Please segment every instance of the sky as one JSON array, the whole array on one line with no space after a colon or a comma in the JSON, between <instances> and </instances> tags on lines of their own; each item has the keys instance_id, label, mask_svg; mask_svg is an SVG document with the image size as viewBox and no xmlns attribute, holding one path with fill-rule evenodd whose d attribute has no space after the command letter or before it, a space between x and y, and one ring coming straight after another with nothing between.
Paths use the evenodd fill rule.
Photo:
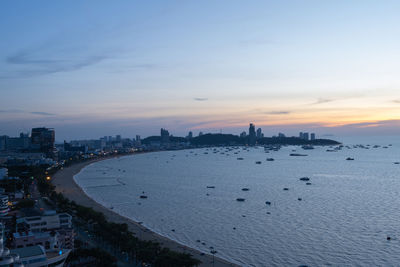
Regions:
<instances>
[{"instance_id":1,"label":"sky","mask_svg":"<svg viewBox=\"0 0 400 267\"><path fill-rule=\"evenodd\" d=\"M232 0L206 1L151 1L36 1L2 0L0 6L0 133L13 136L39 126L55 127L57 140L81 139L120 134L125 137L158 135L161 127L167 128L173 135L184 136L188 131L219 132L237 134L247 129L250 122L263 129L267 136L281 132L294 135L301 131L315 132L319 135L399 135L400 124L400 1L238 1Z\"/></svg>"}]
</instances>

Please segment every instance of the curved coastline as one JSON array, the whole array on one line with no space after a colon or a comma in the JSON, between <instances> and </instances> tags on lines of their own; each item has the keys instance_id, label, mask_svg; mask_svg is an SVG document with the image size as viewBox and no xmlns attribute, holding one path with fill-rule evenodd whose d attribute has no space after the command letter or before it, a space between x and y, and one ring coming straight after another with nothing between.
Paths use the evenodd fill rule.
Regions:
<instances>
[{"instance_id":1,"label":"curved coastline","mask_svg":"<svg viewBox=\"0 0 400 267\"><path fill-rule=\"evenodd\" d=\"M74 177L84 168L92 164L100 161L112 159L113 158L105 158L103 159L97 159L81 163L78 163L58 171L53 178L53 183L56 187L56 191L61 193L66 197L72 201L72 200L81 205L91 207L96 211L103 213L108 220L117 223L126 223L131 231L137 236L144 240L148 240L158 242L163 246L175 251L180 252L189 253L193 255L193 257L203 261L200 266L215 266L219 267L236 266L240 266L215 256L215 263L213 264L213 256L208 254L202 256L200 251L197 250L182 244L175 240L173 240L153 231L150 229L129 218L119 214L107 208L100 203L91 198L77 183Z\"/></svg>"}]
</instances>

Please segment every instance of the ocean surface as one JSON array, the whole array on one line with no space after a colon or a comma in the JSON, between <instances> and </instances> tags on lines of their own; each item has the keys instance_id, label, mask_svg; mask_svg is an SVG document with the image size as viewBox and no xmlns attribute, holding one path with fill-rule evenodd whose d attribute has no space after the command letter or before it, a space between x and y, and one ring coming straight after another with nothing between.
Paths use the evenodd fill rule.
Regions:
<instances>
[{"instance_id":1,"label":"ocean surface","mask_svg":"<svg viewBox=\"0 0 400 267\"><path fill-rule=\"evenodd\" d=\"M311 150L304 150L300 147L292 146L283 147L278 151L269 151L261 147L222 147L148 153L105 160L88 166L74 177L77 182L91 198L122 215L143 223L143 225L160 234L206 253L213 249L217 251L217 256L244 266L400 266L400 164L393 164L400 161L400 137L380 137L376 138L341 138L344 147L336 152L328 152L336 147L317 147ZM309 176L311 185L298 179ZM303 157L292 157L291 153L308 154ZM141 199L140 195L146 195L148 199ZM265 161L271 157L275 161ZM245 198L242 203L237 198ZM346 160L349 156L355 160Z\"/></svg>"}]
</instances>

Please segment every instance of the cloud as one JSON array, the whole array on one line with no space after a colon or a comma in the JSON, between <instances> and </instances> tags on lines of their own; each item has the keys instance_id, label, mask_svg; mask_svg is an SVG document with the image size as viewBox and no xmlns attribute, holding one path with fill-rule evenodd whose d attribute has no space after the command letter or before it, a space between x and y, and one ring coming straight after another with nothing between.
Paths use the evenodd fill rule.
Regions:
<instances>
[{"instance_id":1,"label":"cloud","mask_svg":"<svg viewBox=\"0 0 400 267\"><path fill-rule=\"evenodd\" d=\"M327 103L334 101L335 101L334 99L320 98L318 98L316 102L311 103L311 105L315 105Z\"/></svg>"},{"instance_id":2,"label":"cloud","mask_svg":"<svg viewBox=\"0 0 400 267\"><path fill-rule=\"evenodd\" d=\"M0 110L0 113L23 113L24 111L16 109L10 109L6 110Z\"/></svg>"},{"instance_id":3,"label":"cloud","mask_svg":"<svg viewBox=\"0 0 400 267\"><path fill-rule=\"evenodd\" d=\"M56 114L44 112L40 112L36 111L37 112L31 112L29 113L37 115L50 116L55 116Z\"/></svg>"},{"instance_id":4,"label":"cloud","mask_svg":"<svg viewBox=\"0 0 400 267\"><path fill-rule=\"evenodd\" d=\"M391 101L394 103L400 104L400 99L396 99L396 100Z\"/></svg>"},{"instance_id":5,"label":"cloud","mask_svg":"<svg viewBox=\"0 0 400 267\"><path fill-rule=\"evenodd\" d=\"M17 70L8 72L7 74L0 76L0 78L13 78L28 77L64 72L69 72L81 69L98 63L109 57L102 55L85 55L77 57L72 56L68 56L68 59L54 58L60 56L46 55L42 53L46 53L45 49L31 50L20 51L7 57L5 62L11 65L18 66ZM59 52L57 53L61 54L63 53Z\"/></svg>"},{"instance_id":6,"label":"cloud","mask_svg":"<svg viewBox=\"0 0 400 267\"><path fill-rule=\"evenodd\" d=\"M39 111L35 111L31 112L17 109L8 109L6 110L0 110L0 113L12 114L17 113L27 113L35 115L46 116L54 116L57 114L45 112Z\"/></svg>"},{"instance_id":7,"label":"cloud","mask_svg":"<svg viewBox=\"0 0 400 267\"><path fill-rule=\"evenodd\" d=\"M194 98L195 101L207 101L208 99L209 98L205 98L197 97L199 98Z\"/></svg>"},{"instance_id":8,"label":"cloud","mask_svg":"<svg viewBox=\"0 0 400 267\"><path fill-rule=\"evenodd\" d=\"M272 111L268 112L264 112L264 114L273 115L282 115L289 114L292 112L288 111Z\"/></svg>"}]
</instances>

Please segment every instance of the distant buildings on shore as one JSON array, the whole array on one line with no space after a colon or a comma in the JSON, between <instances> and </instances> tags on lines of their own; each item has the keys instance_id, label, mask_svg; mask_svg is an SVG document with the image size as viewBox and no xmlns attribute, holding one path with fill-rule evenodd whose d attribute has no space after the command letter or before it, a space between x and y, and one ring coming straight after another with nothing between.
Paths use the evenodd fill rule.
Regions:
<instances>
[{"instance_id":1,"label":"distant buildings on shore","mask_svg":"<svg viewBox=\"0 0 400 267\"><path fill-rule=\"evenodd\" d=\"M305 140L315 140L316 138L316 137L315 133L311 133L310 136L308 132L300 132L299 134L299 138Z\"/></svg>"},{"instance_id":2,"label":"distant buildings on shore","mask_svg":"<svg viewBox=\"0 0 400 267\"><path fill-rule=\"evenodd\" d=\"M191 130L186 137L175 137L171 135L167 129L161 127L159 136L153 136L141 139L140 135L136 135L135 138L124 138L120 135L112 136L105 136L98 139L82 140L74 140L60 144L55 144L55 130L52 128L39 127L41 128L33 128L30 135L27 133L21 133L19 137L0 136L0 164L5 161L12 165L40 165L44 164L51 165L57 161L70 158L77 155L99 154L121 152L126 153L138 150L173 149L179 149L191 146L191 140L202 137L204 133L200 132L196 138ZM261 128L256 128L255 123L249 123L248 134L244 131L240 133L241 142L252 146L262 142L264 135ZM300 132L298 138L305 140L316 140L316 133ZM284 133L279 133L271 138L287 138Z\"/></svg>"}]
</instances>

